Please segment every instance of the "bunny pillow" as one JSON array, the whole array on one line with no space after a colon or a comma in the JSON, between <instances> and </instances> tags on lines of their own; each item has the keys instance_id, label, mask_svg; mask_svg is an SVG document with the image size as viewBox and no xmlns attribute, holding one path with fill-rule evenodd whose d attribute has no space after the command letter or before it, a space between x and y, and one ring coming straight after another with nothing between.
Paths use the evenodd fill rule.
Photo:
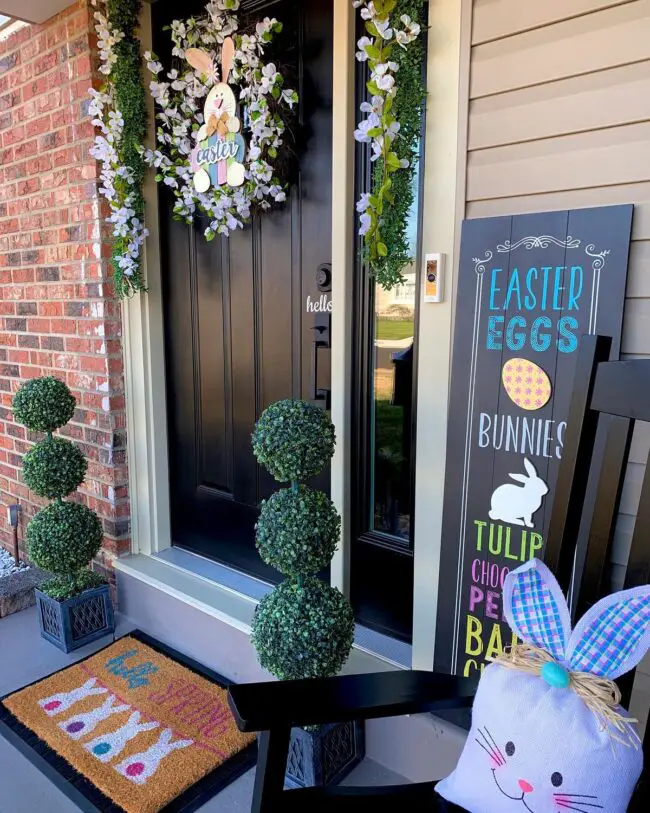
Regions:
<instances>
[{"instance_id":1,"label":"bunny pillow","mask_svg":"<svg viewBox=\"0 0 650 813\"><path fill-rule=\"evenodd\" d=\"M523 643L485 669L474 701L471 730L455 771L437 785L437 791L447 800L473 813L625 813L643 768L643 754L633 723L616 701L620 697L612 681L635 667L650 647L650 585L614 594L595 604L571 631L569 611L560 587L547 567L535 559L509 574L504 585L504 608L509 625Z\"/></svg>"}]
</instances>

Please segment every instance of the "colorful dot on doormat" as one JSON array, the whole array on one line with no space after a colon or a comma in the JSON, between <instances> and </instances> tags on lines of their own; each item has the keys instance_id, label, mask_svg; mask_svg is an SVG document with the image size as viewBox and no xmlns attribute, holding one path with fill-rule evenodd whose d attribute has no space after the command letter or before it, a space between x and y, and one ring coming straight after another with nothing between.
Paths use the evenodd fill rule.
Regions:
<instances>
[{"instance_id":1,"label":"colorful dot on doormat","mask_svg":"<svg viewBox=\"0 0 650 813\"><path fill-rule=\"evenodd\" d=\"M76 733L80 731L85 727L85 723L78 721L71 723L67 726L66 725L66 730L71 733Z\"/></svg>"},{"instance_id":2,"label":"colorful dot on doormat","mask_svg":"<svg viewBox=\"0 0 650 813\"><path fill-rule=\"evenodd\" d=\"M136 762L129 765L126 769L126 774L129 776L138 776L143 773L145 767L142 762Z\"/></svg>"},{"instance_id":3,"label":"colorful dot on doormat","mask_svg":"<svg viewBox=\"0 0 650 813\"><path fill-rule=\"evenodd\" d=\"M51 711L61 706L61 701L57 700L55 700L48 703L43 707L45 711Z\"/></svg>"},{"instance_id":4,"label":"colorful dot on doormat","mask_svg":"<svg viewBox=\"0 0 650 813\"><path fill-rule=\"evenodd\" d=\"M103 755L107 753L111 750L111 746L108 742L103 742L96 745L93 749L93 753L97 755Z\"/></svg>"}]
</instances>

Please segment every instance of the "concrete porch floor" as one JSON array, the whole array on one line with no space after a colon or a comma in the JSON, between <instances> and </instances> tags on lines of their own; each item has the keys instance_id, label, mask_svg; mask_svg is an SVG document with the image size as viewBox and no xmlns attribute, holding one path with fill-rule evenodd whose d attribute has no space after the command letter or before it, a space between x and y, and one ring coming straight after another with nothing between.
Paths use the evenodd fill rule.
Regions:
<instances>
[{"instance_id":1,"label":"concrete porch floor","mask_svg":"<svg viewBox=\"0 0 650 813\"><path fill-rule=\"evenodd\" d=\"M100 649L110 643L110 639L101 640L69 655L63 653L40 637L35 606L0 620L0 697L16 690ZM74 813L79 809L7 741L0 736L0 813ZM252 769L200 808L200 813L249 813L254 774ZM399 783L407 780L370 760L365 760L345 781L350 784L371 785ZM123 635L133 627L118 616L117 635Z\"/></svg>"}]
</instances>

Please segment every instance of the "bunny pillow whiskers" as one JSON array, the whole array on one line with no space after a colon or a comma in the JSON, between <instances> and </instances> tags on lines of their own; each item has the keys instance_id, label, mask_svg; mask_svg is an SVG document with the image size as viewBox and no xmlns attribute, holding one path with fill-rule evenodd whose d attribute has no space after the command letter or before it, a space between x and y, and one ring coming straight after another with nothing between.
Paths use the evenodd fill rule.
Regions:
<instances>
[{"instance_id":1,"label":"bunny pillow whiskers","mask_svg":"<svg viewBox=\"0 0 650 813\"><path fill-rule=\"evenodd\" d=\"M522 643L485 668L476 696L468 739L455 771L436 786L440 795L471 813L563 813L625 813L643 769L643 756L634 722L618 704L621 696L613 681L637 666L650 647L650 586L620 592L603 599L589 610L572 631L568 605L556 580L544 564L534 559L508 575L504 587L504 609L508 623Z\"/></svg>"},{"instance_id":2,"label":"bunny pillow whiskers","mask_svg":"<svg viewBox=\"0 0 650 813\"><path fill-rule=\"evenodd\" d=\"M287 119L298 100L297 92L284 86L284 79L274 63L263 61L265 48L283 28L278 19L266 17L249 28L240 30L238 16L239 0L212 0L205 6L205 14L171 23L171 34L176 65L162 80L163 66L151 52L146 53L147 66L153 77L149 88L156 103L157 133L156 149L143 151L144 161L156 170L156 180L168 186L175 196L174 216L191 224L197 212L206 215L209 221L204 233L208 241L221 234L226 236L249 221L254 211L263 211L286 199L285 184L278 175L276 165L284 146Z\"/></svg>"}]
</instances>

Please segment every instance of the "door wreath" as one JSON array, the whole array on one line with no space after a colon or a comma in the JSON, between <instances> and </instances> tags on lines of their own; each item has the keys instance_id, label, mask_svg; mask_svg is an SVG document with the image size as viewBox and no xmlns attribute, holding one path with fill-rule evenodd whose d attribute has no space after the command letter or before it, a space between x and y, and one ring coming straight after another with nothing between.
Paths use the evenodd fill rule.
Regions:
<instances>
[{"instance_id":1,"label":"door wreath","mask_svg":"<svg viewBox=\"0 0 650 813\"><path fill-rule=\"evenodd\" d=\"M171 188L175 197L174 216L191 224L197 212L207 216L209 222L204 231L205 239L212 240L218 233L227 236L249 221L253 212L266 210L286 199L286 184L279 178L276 166L287 126L285 119L299 99L296 91L284 86L284 78L273 62L264 63L264 50L283 26L277 19L266 17L247 31L241 30L238 16L239 0L214 0L206 6L205 14L185 20L176 20L171 24L172 54L178 62L161 80L163 66L151 51L144 54L151 75L150 90L156 104L156 148L143 151L144 163L156 169L156 180Z\"/></svg>"},{"instance_id":2,"label":"door wreath","mask_svg":"<svg viewBox=\"0 0 650 813\"><path fill-rule=\"evenodd\" d=\"M204 234L208 241L243 227L255 211L264 211L286 199L286 185L280 170L287 126L299 97L296 91L284 85L284 77L273 62L264 62L264 51L283 27L277 19L267 17L242 29L237 13L241 0L210 0L202 15L172 22L171 29L175 65L162 76L163 66L151 51L143 54L152 77L149 88L156 105L156 147L148 150L143 146L147 124L145 97L141 74L140 42L137 37L141 0L92 0L98 44L100 72L105 78L100 87L91 88L89 112L98 131L89 154L101 163L99 191L110 207L108 219L114 238L112 258L115 293L121 298L146 289L141 267L141 250L146 238L142 185L146 166L155 168L155 179L169 187L175 196L174 217L191 224L198 213L209 218Z\"/></svg>"}]
</instances>

